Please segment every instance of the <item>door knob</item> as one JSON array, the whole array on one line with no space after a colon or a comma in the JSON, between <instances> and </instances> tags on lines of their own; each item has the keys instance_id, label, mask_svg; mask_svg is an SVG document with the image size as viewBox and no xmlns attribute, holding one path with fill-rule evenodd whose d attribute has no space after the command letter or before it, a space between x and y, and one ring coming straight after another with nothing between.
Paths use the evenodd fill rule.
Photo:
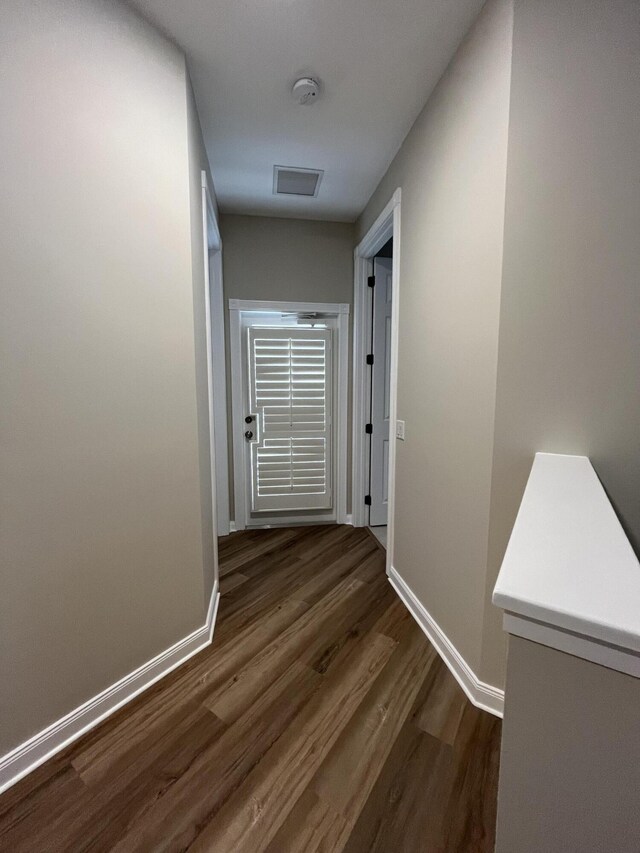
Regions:
<instances>
[{"instance_id":1,"label":"door knob","mask_svg":"<svg viewBox=\"0 0 640 853\"><path fill-rule=\"evenodd\" d=\"M247 430L244 434L246 439L249 440L250 440L253 438L254 434L252 430Z\"/></svg>"},{"instance_id":2,"label":"door knob","mask_svg":"<svg viewBox=\"0 0 640 853\"><path fill-rule=\"evenodd\" d=\"M253 422L253 416L251 415L249 415L245 417L245 423L249 424Z\"/></svg>"}]
</instances>

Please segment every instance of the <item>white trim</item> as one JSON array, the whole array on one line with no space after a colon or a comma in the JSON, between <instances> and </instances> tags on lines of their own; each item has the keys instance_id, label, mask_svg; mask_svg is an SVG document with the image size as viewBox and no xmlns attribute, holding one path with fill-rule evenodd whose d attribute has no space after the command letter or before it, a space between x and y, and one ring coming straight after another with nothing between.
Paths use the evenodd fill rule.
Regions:
<instances>
[{"instance_id":1,"label":"white trim","mask_svg":"<svg viewBox=\"0 0 640 853\"><path fill-rule=\"evenodd\" d=\"M258 311L292 313L311 313L315 312L333 315L349 315L351 306L347 303L321 303L286 301L228 299L229 310L246 311Z\"/></svg>"},{"instance_id":2,"label":"white trim","mask_svg":"<svg viewBox=\"0 0 640 853\"><path fill-rule=\"evenodd\" d=\"M209 270L209 255L208 248L210 227L217 229L214 216L212 219L212 204L207 185L206 174L202 170L201 175L202 186L201 190L202 212L203 243L205 338L207 385L207 413L209 429L209 443L210 463L208 477L211 494L212 536L212 541L211 545L214 575L214 580L217 581L219 576L217 539L219 522L217 510L217 474L216 457L217 453L214 394L214 367L212 333L211 289ZM207 560L206 555L202 556Z\"/></svg>"},{"instance_id":3,"label":"white trim","mask_svg":"<svg viewBox=\"0 0 640 853\"><path fill-rule=\"evenodd\" d=\"M203 196L203 213L206 211L209 215L208 219L204 218L204 223L207 227L205 234L205 244L216 251L221 250L222 246L221 236L212 198L209 190L206 170L201 170L201 188L207 192Z\"/></svg>"},{"instance_id":4,"label":"white trim","mask_svg":"<svg viewBox=\"0 0 640 853\"><path fill-rule=\"evenodd\" d=\"M271 529L279 527L288 527L322 525L336 524L335 516L332 511L327 511L328 515L309 515L305 510L296 515L269 516L265 517L261 516L259 520L252 520L248 522L245 529L255 530L260 529ZM303 518L299 517L304 513Z\"/></svg>"},{"instance_id":5,"label":"white trim","mask_svg":"<svg viewBox=\"0 0 640 853\"><path fill-rule=\"evenodd\" d=\"M335 500L336 520L338 524L345 523L347 516L347 461L348 437L349 353L350 349L349 330L349 313L350 305L341 305L342 309L338 315L338 363L337 368L338 380L337 397L338 407L336 477Z\"/></svg>"},{"instance_id":6,"label":"white trim","mask_svg":"<svg viewBox=\"0 0 640 853\"><path fill-rule=\"evenodd\" d=\"M397 188L390 199L356 248L356 252L360 257L367 258L373 257L385 244L392 237L396 237L393 225L393 214L395 210L401 204L401 189ZM396 247L394 244L394 254ZM395 245L396 239L393 240Z\"/></svg>"},{"instance_id":7,"label":"white trim","mask_svg":"<svg viewBox=\"0 0 640 853\"><path fill-rule=\"evenodd\" d=\"M209 404L212 471L212 503L216 536L228 535L230 520L228 451L226 391L226 367L222 253L222 243L205 170L201 171L204 263L205 283L207 366L209 385ZM210 249L215 253L210 259Z\"/></svg>"},{"instance_id":8,"label":"white trim","mask_svg":"<svg viewBox=\"0 0 640 853\"><path fill-rule=\"evenodd\" d=\"M332 522L320 516L316 518L306 518L302 523L299 518L289 518L283 517L274 519L270 524L266 524L265 527L272 527L284 524L288 526L294 527L299 524L331 524ZM353 516L348 512L344 517L344 521L337 521L336 524L350 524L353 528ZM236 533L236 523L232 520L229 524L229 533ZM253 530L254 525L251 525Z\"/></svg>"},{"instance_id":9,"label":"white trim","mask_svg":"<svg viewBox=\"0 0 640 853\"><path fill-rule=\"evenodd\" d=\"M331 523L346 523L347 513L348 390L349 374L349 323L350 305L346 303L317 303L229 299L229 324L231 367L232 423L234 427L232 435L234 478L234 511L233 530L239 531L247 528L318 522ZM336 444L336 465L335 504L333 512L324 515L286 516L261 517L259 521L248 523L246 490L247 479L245 446L242 437L244 422L243 380L241 354L241 336L242 314L248 312L266 312L270 311L281 313L318 313L336 317L338 322L337 399Z\"/></svg>"},{"instance_id":10,"label":"white trim","mask_svg":"<svg viewBox=\"0 0 640 853\"><path fill-rule=\"evenodd\" d=\"M372 264L370 260L358 254L357 248L354 253L354 297L353 342L352 461L352 513L354 526L365 526L366 514L364 502L366 467L367 467L365 434L362 425L367 422L369 390L367 386L364 364L370 343L371 292L366 286L366 280L371 271Z\"/></svg>"},{"instance_id":11,"label":"white trim","mask_svg":"<svg viewBox=\"0 0 640 853\"><path fill-rule=\"evenodd\" d=\"M156 656L0 758L0 793L8 788L97 725L159 680L210 644L212 640L220 596L217 580L212 592L204 625Z\"/></svg>"},{"instance_id":12,"label":"white trim","mask_svg":"<svg viewBox=\"0 0 640 853\"><path fill-rule=\"evenodd\" d=\"M396 439L399 325L400 288L401 216L401 190L399 187L354 251L354 323L353 368L352 509L353 525L359 527L367 526L364 500L367 459L365 435L363 427L367 420L369 390L367 386L365 357L370 345L371 294L366 282L371 269L371 259L393 235L394 241L392 263L392 300L390 388L390 433L394 440L390 440L388 481L389 485L387 548L387 573L393 561L396 463Z\"/></svg>"},{"instance_id":13,"label":"white trim","mask_svg":"<svg viewBox=\"0 0 640 853\"><path fill-rule=\"evenodd\" d=\"M243 442L235 435L241 428L244 416L242 363L239 355L241 351L241 310L234 303L240 300L229 300L229 327L231 362L232 426L233 473L234 485L234 531L241 531L246 529L245 485L247 480L245 448ZM242 489L237 488L239 483L243 484Z\"/></svg>"},{"instance_id":14,"label":"white trim","mask_svg":"<svg viewBox=\"0 0 640 853\"><path fill-rule=\"evenodd\" d=\"M504 705L504 691L481 681L444 632L415 595L392 565L388 572L390 582L409 611L460 685L469 699L474 705L499 717L503 717Z\"/></svg>"}]
</instances>

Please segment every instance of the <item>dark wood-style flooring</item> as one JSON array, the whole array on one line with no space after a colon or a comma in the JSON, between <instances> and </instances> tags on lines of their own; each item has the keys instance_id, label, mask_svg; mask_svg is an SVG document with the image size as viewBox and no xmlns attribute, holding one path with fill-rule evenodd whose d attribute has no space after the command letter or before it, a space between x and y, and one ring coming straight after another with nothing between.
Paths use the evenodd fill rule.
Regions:
<instances>
[{"instance_id":1,"label":"dark wood-style flooring","mask_svg":"<svg viewBox=\"0 0 640 853\"><path fill-rule=\"evenodd\" d=\"M340 526L247 531L222 539L220 545L222 596L213 644L88 734L0 796L0 850L5 851L219 851L223 853L311 853L315 851L355 853L483 853L493 850L500 732L500 721L472 706L386 581L383 551L367 531Z\"/></svg>"}]
</instances>

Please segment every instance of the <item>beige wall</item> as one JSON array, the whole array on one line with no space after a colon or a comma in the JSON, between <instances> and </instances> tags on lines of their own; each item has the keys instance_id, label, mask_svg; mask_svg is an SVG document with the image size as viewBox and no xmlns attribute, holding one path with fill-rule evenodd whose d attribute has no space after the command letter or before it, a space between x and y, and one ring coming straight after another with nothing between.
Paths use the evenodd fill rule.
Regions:
<instances>
[{"instance_id":1,"label":"beige wall","mask_svg":"<svg viewBox=\"0 0 640 853\"><path fill-rule=\"evenodd\" d=\"M224 283L225 298L348 303L352 303L353 289L353 251L355 246L353 225L346 223L236 215L221 215L220 225L223 243Z\"/></svg>"},{"instance_id":2,"label":"beige wall","mask_svg":"<svg viewBox=\"0 0 640 853\"><path fill-rule=\"evenodd\" d=\"M574 0L570 3L516 0L502 303L486 623L482 675L494 684L501 679L505 647L498 614L489 599L535 451L589 455L637 551L640 545L640 5L634 0Z\"/></svg>"},{"instance_id":3,"label":"beige wall","mask_svg":"<svg viewBox=\"0 0 640 853\"><path fill-rule=\"evenodd\" d=\"M0 667L2 673L0 753L10 749L180 639L204 622L203 544L196 390L187 123L187 81L183 56L123 6L106 2L7 0L0 5L0 213L0 395L0 516L1 520Z\"/></svg>"},{"instance_id":4,"label":"beige wall","mask_svg":"<svg viewBox=\"0 0 640 853\"><path fill-rule=\"evenodd\" d=\"M505 0L490 0L421 113L357 224L358 238L362 237L396 189L402 187L398 417L406 421L406 441L397 443L395 567L474 670L480 666L488 537L504 213L512 27L511 4Z\"/></svg>"},{"instance_id":5,"label":"beige wall","mask_svg":"<svg viewBox=\"0 0 640 853\"><path fill-rule=\"evenodd\" d=\"M516 637L509 638L509 667L501 754L496 853L637 853L640 836L640 813L637 806L640 786L640 740L637 733L640 703L640 680Z\"/></svg>"},{"instance_id":6,"label":"beige wall","mask_svg":"<svg viewBox=\"0 0 640 853\"><path fill-rule=\"evenodd\" d=\"M223 245L223 267L225 302L226 310L229 298L240 299L345 303L353 304L353 253L355 245L354 225L347 223L223 214L219 220ZM229 382L228 407L229 429L229 460L231 483L231 504L233 508L232 412ZM351 479L349 446L348 481L348 511L350 511L350 487ZM228 325L227 321L227 365L229 369ZM243 423L238 426L241 432L246 428ZM349 410L349 431L351 414Z\"/></svg>"}]
</instances>

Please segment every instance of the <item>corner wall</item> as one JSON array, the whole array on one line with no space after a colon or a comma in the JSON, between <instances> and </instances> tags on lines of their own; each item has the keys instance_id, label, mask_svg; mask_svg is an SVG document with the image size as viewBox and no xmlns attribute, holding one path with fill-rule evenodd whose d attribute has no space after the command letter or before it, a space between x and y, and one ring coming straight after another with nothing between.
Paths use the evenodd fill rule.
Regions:
<instances>
[{"instance_id":1,"label":"corner wall","mask_svg":"<svg viewBox=\"0 0 640 853\"><path fill-rule=\"evenodd\" d=\"M511 120L509 140L506 219L489 560L482 674L494 683L503 678L506 644L499 611L491 605L490 597L536 450L589 456L637 553L640 548L640 139L640 5L634 0L573 0L569 2L515 0Z\"/></svg>"},{"instance_id":2,"label":"corner wall","mask_svg":"<svg viewBox=\"0 0 640 853\"><path fill-rule=\"evenodd\" d=\"M511 635L507 701L508 709L503 726L495 853L567 853L574 850L583 853L637 853L640 834L640 814L637 807L640 787L640 740L638 736L638 708L640 704L640 682L637 678Z\"/></svg>"},{"instance_id":3,"label":"corner wall","mask_svg":"<svg viewBox=\"0 0 640 853\"><path fill-rule=\"evenodd\" d=\"M478 673L481 658L493 445L511 63L512 9L509 0L490 0L445 72L357 223L357 240L361 239L398 186L402 189L401 256L399 314L398 417L406 421L406 441L397 443L394 568L472 669Z\"/></svg>"},{"instance_id":4,"label":"corner wall","mask_svg":"<svg viewBox=\"0 0 640 853\"><path fill-rule=\"evenodd\" d=\"M93 0L7 0L0 5L0 213L0 397L0 517L1 521L0 666L2 673L0 754L8 751L202 625L205 606L191 247L186 73L184 56L122 4Z\"/></svg>"}]
</instances>

